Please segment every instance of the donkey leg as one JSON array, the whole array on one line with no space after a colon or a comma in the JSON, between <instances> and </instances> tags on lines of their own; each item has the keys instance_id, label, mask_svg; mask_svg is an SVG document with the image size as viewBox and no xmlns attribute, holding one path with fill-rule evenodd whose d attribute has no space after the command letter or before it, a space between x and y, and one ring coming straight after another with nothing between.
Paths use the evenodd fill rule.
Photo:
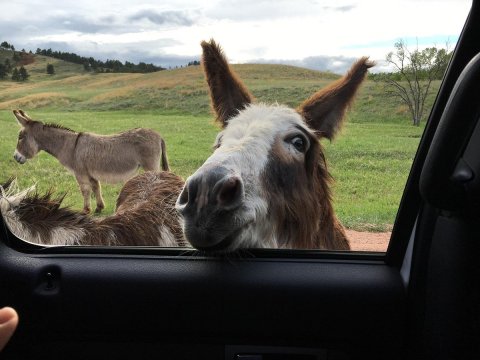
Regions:
<instances>
[{"instance_id":1,"label":"donkey leg","mask_svg":"<svg viewBox=\"0 0 480 360\"><path fill-rule=\"evenodd\" d=\"M77 181L79 185L81 193L82 193L84 201L84 207L82 213L87 214L91 212L90 205L91 186L87 179L85 182L84 179L78 178L77 177Z\"/></svg>"},{"instance_id":2,"label":"donkey leg","mask_svg":"<svg viewBox=\"0 0 480 360\"><path fill-rule=\"evenodd\" d=\"M91 187L94 193L96 200L96 208L95 213L99 213L103 210L105 206L104 201L102 197L101 190L101 186L99 181L95 179L90 177L89 179Z\"/></svg>"}]
</instances>

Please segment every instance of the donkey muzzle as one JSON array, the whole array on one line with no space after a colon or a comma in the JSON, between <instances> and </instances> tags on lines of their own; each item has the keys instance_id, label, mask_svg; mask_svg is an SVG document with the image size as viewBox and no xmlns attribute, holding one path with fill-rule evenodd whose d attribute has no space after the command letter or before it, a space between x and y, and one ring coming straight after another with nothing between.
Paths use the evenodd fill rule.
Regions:
<instances>
[{"instance_id":1,"label":"donkey muzzle","mask_svg":"<svg viewBox=\"0 0 480 360\"><path fill-rule=\"evenodd\" d=\"M16 161L21 164L24 164L26 161L27 160L25 156L24 156L16 150L17 151L15 151L13 156Z\"/></svg>"},{"instance_id":2,"label":"donkey muzzle","mask_svg":"<svg viewBox=\"0 0 480 360\"><path fill-rule=\"evenodd\" d=\"M232 171L222 166L208 166L200 169L188 179L176 203L176 208L184 219L184 232L187 239L194 247L206 250L222 247L226 247L234 240L231 229L235 229L235 212L243 203L245 196L243 180Z\"/></svg>"}]
</instances>

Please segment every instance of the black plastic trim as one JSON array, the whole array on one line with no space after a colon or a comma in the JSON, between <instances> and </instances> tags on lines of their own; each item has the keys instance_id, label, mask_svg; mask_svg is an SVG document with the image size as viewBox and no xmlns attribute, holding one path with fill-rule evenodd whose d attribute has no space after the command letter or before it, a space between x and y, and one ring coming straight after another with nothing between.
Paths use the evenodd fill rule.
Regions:
<instances>
[{"instance_id":1,"label":"black plastic trim","mask_svg":"<svg viewBox=\"0 0 480 360\"><path fill-rule=\"evenodd\" d=\"M46 246L30 243L18 238L12 233L1 218L4 230L0 235L0 239L11 248L24 254L35 255L87 255L111 255L157 257L169 257L176 258L181 257L197 259L208 259L223 258L239 260L244 259L312 259L336 260L359 261L379 261L384 262L385 257L385 253L381 252L359 252L351 251L347 252L339 251L313 250L291 249L254 249L242 250L234 253L223 255L207 255L203 252L190 248L174 248L138 246L116 246L112 247L106 246Z\"/></svg>"},{"instance_id":2,"label":"black plastic trim","mask_svg":"<svg viewBox=\"0 0 480 360\"><path fill-rule=\"evenodd\" d=\"M476 125L480 110L479 106L472 106L478 103L478 95L480 91L480 52L469 62L461 74L448 101L427 155L420 179L420 191L424 198L430 203L438 208L448 210L456 210L465 205L466 199L466 192L462 185L452 179L452 175Z\"/></svg>"}]
</instances>

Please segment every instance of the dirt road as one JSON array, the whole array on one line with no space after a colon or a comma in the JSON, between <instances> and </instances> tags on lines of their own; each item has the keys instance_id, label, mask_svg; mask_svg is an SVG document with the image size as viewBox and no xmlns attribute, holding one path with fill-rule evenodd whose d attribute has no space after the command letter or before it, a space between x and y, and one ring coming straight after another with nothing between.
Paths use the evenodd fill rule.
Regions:
<instances>
[{"instance_id":1,"label":"dirt road","mask_svg":"<svg viewBox=\"0 0 480 360\"><path fill-rule=\"evenodd\" d=\"M391 232L383 232L379 233L371 232L360 232L352 230L345 230L351 246L351 250L356 251L368 251L383 252L387 250L388 245L390 238Z\"/></svg>"}]
</instances>

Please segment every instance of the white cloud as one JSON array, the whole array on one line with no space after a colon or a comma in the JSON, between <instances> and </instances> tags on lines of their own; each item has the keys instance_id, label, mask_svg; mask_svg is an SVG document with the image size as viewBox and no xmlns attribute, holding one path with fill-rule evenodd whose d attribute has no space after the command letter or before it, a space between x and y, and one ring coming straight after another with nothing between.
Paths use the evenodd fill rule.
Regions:
<instances>
[{"instance_id":1,"label":"white cloud","mask_svg":"<svg viewBox=\"0 0 480 360\"><path fill-rule=\"evenodd\" d=\"M419 38L421 46L442 45L447 38L454 42L462 28L470 5L470 0L396 0L386 1L364 0L301 0L297 1L237 0L198 1L188 0L143 1L139 3L128 0L102 1L95 0L77 1L54 0L47 3L30 0L19 2L10 2L8 11L0 13L0 40L12 43L18 48L36 49L44 44L56 44L63 47L54 50L70 51L102 58L118 54L121 60L132 60L141 53L159 64L166 59L194 59L199 57L201 40L215 38L224 48L231 61L238 62L248 62L255 58L265 61L282 61L313 67L325 62L312 62L307 59L356 58L367 54L374 60L381 60L393 47L393 43L400 38L412 39ZM25 21L24 14L36 14Z\"/></svg>"}]
</instances>

